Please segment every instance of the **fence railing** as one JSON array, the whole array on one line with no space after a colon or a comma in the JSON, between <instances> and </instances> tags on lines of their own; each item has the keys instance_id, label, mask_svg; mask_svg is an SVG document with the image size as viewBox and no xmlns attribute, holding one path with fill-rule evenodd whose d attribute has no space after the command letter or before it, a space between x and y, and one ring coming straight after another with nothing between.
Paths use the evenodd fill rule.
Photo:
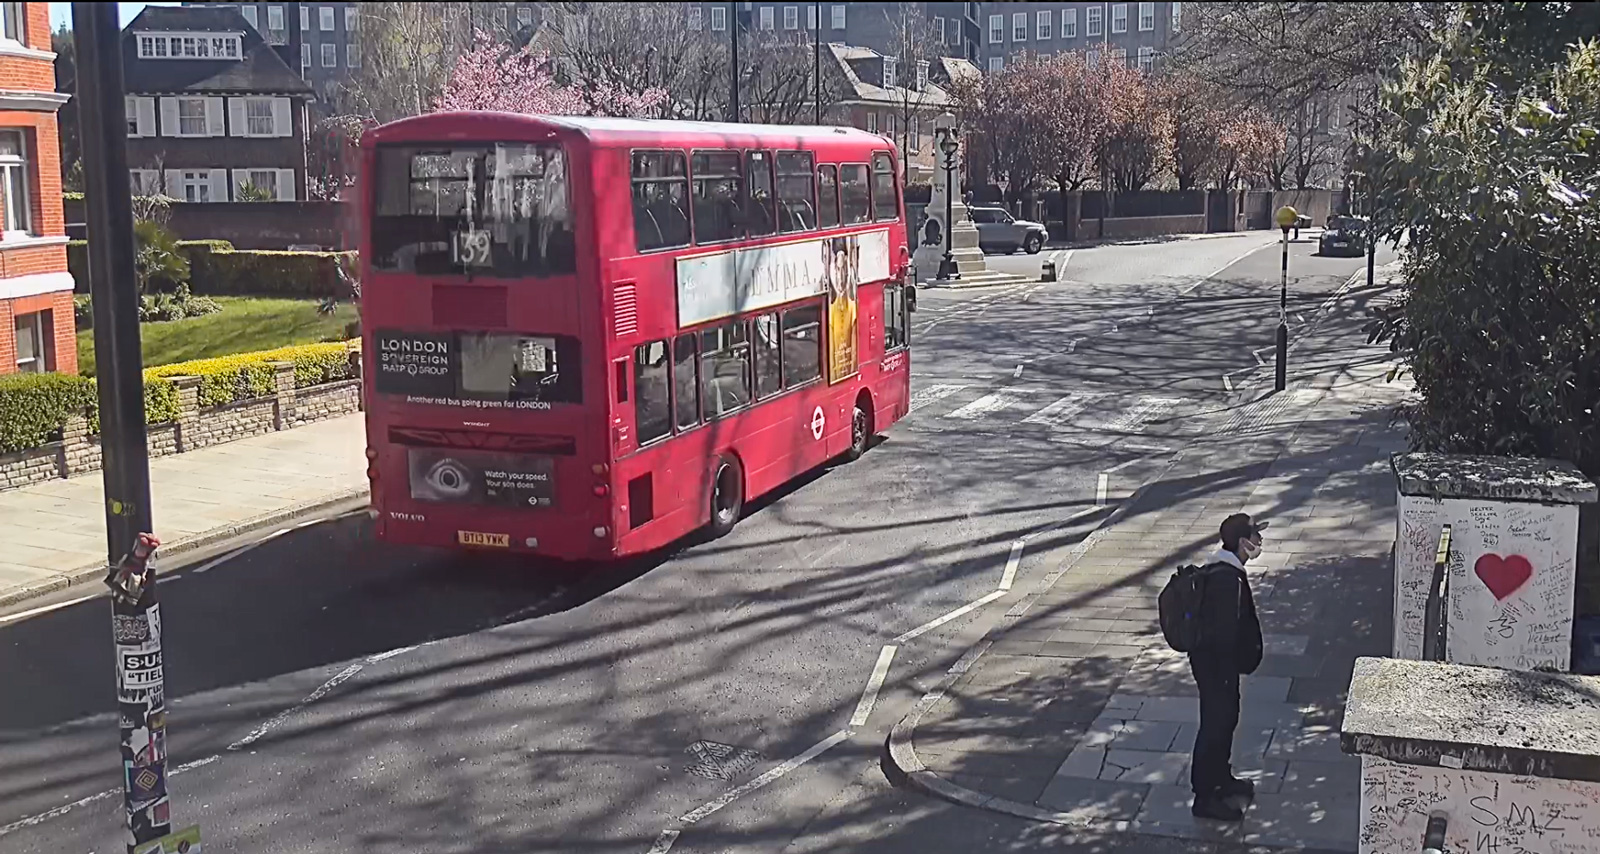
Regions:
<instances>
[{"instance_id":1,"label":"fence railing","mask_svg":"<svg viewBox=\"0 0 1600 854\"><path fill-rule=\"evenodd\" d=\"M1442 529L1434 563L1433 573L1424 615L1423 660L1432 661L1444 661L1446 652L1448 635L1448 566L1452 534L1451 526L1447 524Z\"/></svg>"}]
</instances>

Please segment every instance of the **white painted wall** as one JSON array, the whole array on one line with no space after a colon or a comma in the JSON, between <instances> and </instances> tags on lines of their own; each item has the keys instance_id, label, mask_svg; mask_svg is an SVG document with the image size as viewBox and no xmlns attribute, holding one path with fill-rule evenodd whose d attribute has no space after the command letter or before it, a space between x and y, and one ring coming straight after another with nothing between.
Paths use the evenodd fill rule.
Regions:
<instances>
[{"instance_id":1,"label":"white painted wall","mask_svg":"<svg viewBox=\"0 0 1600 854\"><path fill-rule=\"evenodd\" d=\"M1449 817L1444 851L1490 854L1587 854L1600 850L1600 784L1400 764L1372 756L1363 756L1359 854L1395 854L1420 851L1430 812L1442 811Z\"/></svg>"},{"instance_id":2,"label":"white painted wall","mask_svg":"<svg viewBox=\"0 0 1600 854\"><path fill-rule=\"evenodd\" d=\"M1578 507L1461 499L1435 499L1400 495L1397 534L1393 653L1396 658L1421 659L1424 615L1440 531L1444 523L1453 525L1447 660L1462 664L1531 670L1549 667L1564 672L1569 670L1578 521ZM1592 850L1600 851L1600 839Z\"/></svg>"}]
</instances>

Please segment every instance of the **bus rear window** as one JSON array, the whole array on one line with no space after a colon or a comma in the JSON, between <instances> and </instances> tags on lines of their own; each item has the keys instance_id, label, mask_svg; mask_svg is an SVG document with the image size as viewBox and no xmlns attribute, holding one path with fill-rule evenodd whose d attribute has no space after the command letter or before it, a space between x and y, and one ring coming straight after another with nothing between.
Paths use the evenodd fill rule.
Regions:
<instances>
[{"instance_id":1,"label":"bus rear window","mask_svg":"<svg viewBox=\"0 0 1600 854\"><path fill-rule=\"evenodd\" d=\"M563 152L558 146L516 143L381 145L376 152L372 229L373 268L382 271L430 274L456 274L514 277L571 274L576 268L569 186Z\"/></svg>"}]
</instances>

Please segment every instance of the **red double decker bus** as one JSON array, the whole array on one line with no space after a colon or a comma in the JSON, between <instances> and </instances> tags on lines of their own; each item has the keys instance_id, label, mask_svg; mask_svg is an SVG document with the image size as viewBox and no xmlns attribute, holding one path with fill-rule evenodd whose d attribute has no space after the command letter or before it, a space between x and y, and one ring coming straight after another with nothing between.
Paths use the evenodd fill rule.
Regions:
<instances>
[{"instance_id":1,"label":"red double decker bus","mask_svg":"<svg viewBox=\"0 0 1600 854\"><path fill-rule=\"evenodd\" d=\"M379 538L395 543L521 551L567 559L604 559L658 548L704 526L723 534L737 522L747 502L836 457L853 458L909 408L909 319L915 300L895 148L883 137L848 129L455 113L415 117L378 128L363 136L362 315L372 507Z\"/></svg>"}]
</instances>

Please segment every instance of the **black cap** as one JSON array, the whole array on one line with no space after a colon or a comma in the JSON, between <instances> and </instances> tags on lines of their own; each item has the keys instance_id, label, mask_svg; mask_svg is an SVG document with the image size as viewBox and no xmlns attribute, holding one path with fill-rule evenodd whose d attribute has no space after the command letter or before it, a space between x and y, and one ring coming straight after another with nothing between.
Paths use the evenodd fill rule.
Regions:
<instances>
[{"instance_id":1,"label":"black cap","mask_svg":"<svg viewBox=\"0 0 1600 854\"><path fill-rule=\"evenodd\" d=\"M1220 527L1220 537L1224 548L1235 548L1242 539L1259 537L1268 526L1267 522L1254 522L1248 514L1237 513L1225 518Z\"/></svg>"}]
</instances>

